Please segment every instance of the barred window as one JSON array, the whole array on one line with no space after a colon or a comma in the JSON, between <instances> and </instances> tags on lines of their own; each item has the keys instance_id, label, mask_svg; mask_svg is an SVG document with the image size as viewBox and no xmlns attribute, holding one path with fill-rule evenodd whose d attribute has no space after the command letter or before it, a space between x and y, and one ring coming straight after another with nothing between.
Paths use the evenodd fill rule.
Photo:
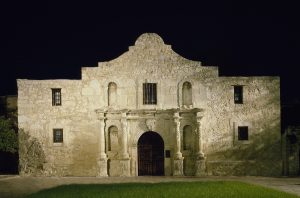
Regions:
<instances>
[{"instance_id":1,"label":"barred window","mask_svg":"<svg viewBox=\"0 0 300 198\"><path fill-rule=\"evenodd\" d=\"M234 103L237 104L243 104L243 86L237 85L239 86L234 86Z\"/></svg>"},{"instance_id":2,"label":"barred window","mask_svg":"<svg viewBox=\"0 0 300 198\"><path fill-rule=\"evenodd\" d=\"M59 88L54 88L56 89L52 89L52 106L61 106L61 89Z\"/></svg>"},{"instance_id":3,"label":"barred window","mask_svg":"<svg viewBox=\"0 0 300 198\"><path fill-rule=\"evenodd\" d=\"M248 126L238 126L238 140L248 140Z\"/></svg>"},{"instance_id":4,"label":"barred window","mask_svg":"<svg viewBox=\"0 0 300 198\"><path fill-rule=\"evenodd\" d=\"M155 83L144 83L143 86L143 104L157 104L157 84Z\"/></svg>"},{"instance_id":5,"label":"barred window","mask_svg":"<svg viewBox=\"0 0 300 198\"><path fill-rule=\"evenodd\" d=\"M53 129L53 142L56 143L62 143L63 141L63 129Z\"/></svg>"}]
</instances>

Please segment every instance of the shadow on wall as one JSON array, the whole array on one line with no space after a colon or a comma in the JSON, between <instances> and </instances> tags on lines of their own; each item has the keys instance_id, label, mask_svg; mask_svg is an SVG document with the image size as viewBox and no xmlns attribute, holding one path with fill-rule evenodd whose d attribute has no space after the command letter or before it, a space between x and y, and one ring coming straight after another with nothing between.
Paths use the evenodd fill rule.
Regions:
<instances>
[{"instance_id":1,"label":"shadow on wall","mask_svg":"<svg viewBox=\"0 0 300 198\"><path fill-rule=\"evenodd\" d=\"M281 141L278 135L274 135L274 131L278 131L279 126L279 122L276 126L269 126L261 132L256 135L255 134L251 136L248 142L240 141L237 140L233 142L233 146L232 149L229 149L218 152L212 153L207 156L207 170L209 175L248 175L271 176L281 176L282 172L282 162L281 145Z\"/></svg>"},{"instance_id":2,"label":"shadow on wall","mask_svg":"<svg viewBox=\"0 0 300 198\"><path fill-rule=\"evenodd\" d=\"M37 138L33 137L30 136L29 133L21 129L20 131L19 129L19 171L20 175L43 175L43 165L45 162L45 155L41 144L38 140Z\"/></svg>"}]
</instances>

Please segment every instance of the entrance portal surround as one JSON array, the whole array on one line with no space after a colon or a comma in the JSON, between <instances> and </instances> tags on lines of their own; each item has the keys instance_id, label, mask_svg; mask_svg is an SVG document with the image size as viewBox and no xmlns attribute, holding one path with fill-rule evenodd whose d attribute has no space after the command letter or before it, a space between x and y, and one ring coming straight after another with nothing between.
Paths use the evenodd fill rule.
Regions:
<instances>
[{"instance_id":1,"label":"entrance portal surround","mask_svg":"<svg viewBox=\"0 0 300 198\"><path fill-rule=\"evenodd\" d=\"M99 136L99 145L98 150L99 154L97 158L98 164L98 176L126 176L149 175L164 175L183 176L184 157L182 154L182 132L183 128L187 123L195 126L195 134L196 142L193 155L195 156L194 167L190 172L194 172L196 176L206 175L206 158L203 151L203 133L201 129L203 114L203 109L179 109L146 109L134 110L124 109L120 110L108 109L97 109L96 112L98 120ZM107 149L109 144L108 132L110 126L116 126L118 129L118 149L113 151Z\"/></svg>"}]
</instances>

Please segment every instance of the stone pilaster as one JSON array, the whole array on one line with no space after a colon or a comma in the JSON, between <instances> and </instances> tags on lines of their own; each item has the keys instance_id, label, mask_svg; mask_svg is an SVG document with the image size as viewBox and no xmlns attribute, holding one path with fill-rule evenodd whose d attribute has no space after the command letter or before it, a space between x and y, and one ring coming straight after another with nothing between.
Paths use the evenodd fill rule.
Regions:
<instances>
[{"instance_id":1,"label":"stone pilaster","mask_svg":"<svg viewBox=\"0 0 300 198\"><path fill-rule=\"evenodd\" d=\"M120 157L121 171L121 175L119 176L130 176L130 160L128 152L128 125L126 112L122 112L121 123L122 132L121 145L121 152L119 156Z\"/></svg>"},{"instance_id":2,"label":"stone pilaster","mask_svg":"<svg viewBox=\"0 0 300 198\"><path fill-rule=\"evenodd\" d=\"M182 176L183 174L183 159L182 154L180 148L181 150L181 145L180 122L180 117L178 112L175 112L173 117L174 121L174 129L176 137L175 153L174 158L174 170L173 175L176 176Z\"/></svg>"},{"instance_id":3,"label":"stone pilaster","mask_svg":"<svg viewBox=\"0 0 300 198\"><path fill-rule=\"evenodd\" d=\"M105 118L104 113L98 112L97 111L97 115L98 117L100 130L99 139L99 149L98 164L98 168L99 170L97 176L103 177L104 176L108 176L107 171L107 156L105 152L105 137L104 133L105 127Z\"/></svg>"},{"instance_id":4,"label":"stone pilaster","mask_svg":"<svg viewBox=\"0 0 300 198\"><path fill-rule=\"evenodd\" d=\"M203 112L198 112L197 115L196 120L197 118L197 150L196 157L195 172L195 176L202 176L206 175L206 171L205 173L206 167L206 158L203 152L203 143L202 136L201 125L201 121L203 117Z\"/></svg>"},{"instance_id":5,"label":"stone pilaster","mask_svg":"<svg viewBox=\"0 0 300 198\"><path fill-rule=\"evenodd\" d=\"M128 149L128 132L127 125L128 125L126 116L126 112L124 113L122 113L121 124L122 132L121 145L121 149L120 158L123 159L127 159L129 158Z\"/></svg>"}]
</instances>

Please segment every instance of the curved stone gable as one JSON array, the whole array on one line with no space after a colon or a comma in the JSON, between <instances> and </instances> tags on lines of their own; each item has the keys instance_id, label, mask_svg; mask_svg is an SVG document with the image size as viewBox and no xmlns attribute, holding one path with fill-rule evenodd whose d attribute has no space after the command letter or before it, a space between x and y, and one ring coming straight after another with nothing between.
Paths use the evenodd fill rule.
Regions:
<instances>
[{"instance_id":1,"label":"curved stone gable","mask_svg":"<svg viewBox=\"0 0 300 198\"><path fill-rule=\"evenodd\" d=\"M154 33L145 33L143 34L137 38L136 43L135 41L135 46L147 47L151 46L152 47L159 47L164 45L164 41L163 40L158 34Z\"/></svg>"},{"instance_id":2,"label":"curved stone gable","mask_svg":"<svg viewBox=\"0 0 300 198\"><path fill-rule=\"evenodd\" d=\"M166 45L161 37L154 33L146 33L138 37L134 46L130 46L128 51L115 59L107 62L98 62L98 69L92 68L91 70L87 68L82 72L87 72L89 76L91 75L96 78L99 76L128 76L128 75L145 78L150 75L154 78L171 78L194 77L198 78L215 77L219 76L217 67L203 67L200 61L195 61L189 60L181 56L172 50L170 45Z\"/></svg>"}]
</instances>

